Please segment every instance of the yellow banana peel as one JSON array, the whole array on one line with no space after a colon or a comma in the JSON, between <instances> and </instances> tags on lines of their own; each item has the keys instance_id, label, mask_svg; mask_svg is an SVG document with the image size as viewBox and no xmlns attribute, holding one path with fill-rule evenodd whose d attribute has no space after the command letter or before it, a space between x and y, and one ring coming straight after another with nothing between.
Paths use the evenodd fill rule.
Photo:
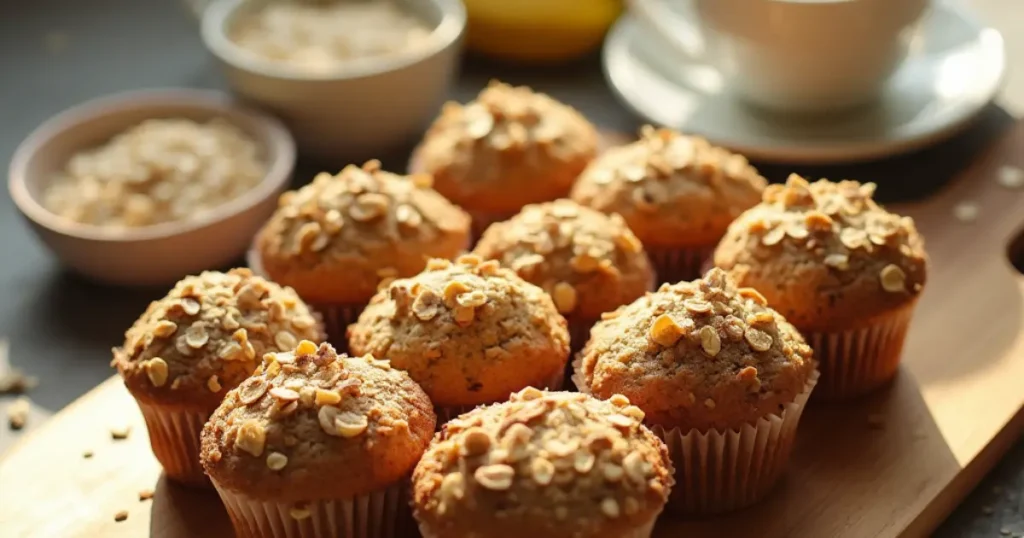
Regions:
<instances>
[{"instance_id":1,"label":"yellow banana peel","mask_svg":"<svg viewBox=\"0 0 1024 538\"><path fill-rule=\"evenodd\" d=\"M622 11L622 0L464 0L468 15L467 48L471 51L498 58L530 63L552 63L574 59L587 54L597 48L611 24L615 21Z\"/></svg>"}]
</instances>

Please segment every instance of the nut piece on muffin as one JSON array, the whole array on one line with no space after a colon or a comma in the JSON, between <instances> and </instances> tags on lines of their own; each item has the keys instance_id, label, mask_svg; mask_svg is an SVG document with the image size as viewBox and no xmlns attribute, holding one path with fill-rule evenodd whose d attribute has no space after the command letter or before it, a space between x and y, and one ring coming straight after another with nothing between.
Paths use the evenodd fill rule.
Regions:
<instances>
[{"instance_id":1,"label":"nut piece on muffin","mask_svg":"<svg viewBox=\"0 0 1024 538\"><path fill-rule=\"evenodd\" d=\"M540 286L551 295L558 310L568 319L572 348L580 349L587 340L591 326L605 313L631 302L651 290L654 284L654 273L641 243L617 214L607 215L565 199L549 203L528 205L512 219L491 225L475 247L474 253L485 259L493 259L510 268L527 281Z\"/></svg>"},{"instance_id":2,"label":"nut piece on muffin","mask_svg":"<svg viewBox=\"0 0 1024 538\"><path fill-rule=\"evenodd\" d=\"M378 161L369 161L361 168L350 164L336 176L321 172L309 185L282 195L278 209L260 231L256 240L256 264L272 280L292 287L324 315L329 337L341 346L346 325L352 322L382 282L397 277L411 276L422 270L428 257L453 258L469 247L469 216L431 188L431 179L428 175L400 176L382 171Z\"/></svg>"},{"instance_id":3,"label":"nut piece on muffin","mask_svg":"<svg viewBox=\"0 0 1024 538\"><path fill-rule=\"evenodd\" d=\"M911 219L887 212L873 201L874 184L851 181L830 182L823 179L810 184L799 176L791 175L785 184L767 187L762 203L743 214L731 226L715 252L714 263L729 272L739 285L757 288L779 312L803 333L815 351L823 375L817 396L835 399L857 396L884 384L895 376L911 314L926 281L927 261L924 244Z\"/></svg>"},{"instance_id":4,"label":"nut piece on muffin","mask_svg":"<svg viewBox=\"0 0 1024 538\"><path fill-rule=\"evenodd\" d=\"M450 422L435 438L413 474L414 513L423 535L429 538L458 538L466 536L556 538L647 538L673 486L673 469L664 444L642 424L643 412L620 394L605 402L580 393L548 392L527 388L512 396L510 401L476 409Z\"/></svg>"},{"instance_id":5,"label":"nut piece on muffin","mask_svg":"<svg viewBox=\"0 0 1024 538\"><path fill-rule=\"evenodd\" d=\"M435 178L437 190L473 214L475 231L478 236L491 222L507 219L525 205L567 196L577 177L598 152L598 137L596 128L573 108L527 87L515 87L493 80L473 102L463 105L448 102L413 155L413 171L431 173Z\"/></svg>"},{"instance_id":6,"label":"nut piece on muffin","mask_svg":"<svg viewBox=\"0 0 1024 538\"><path fill-rule=\"evenodd\" d=\"M646 247L661 283L689 280L700 276L702 263L707 259L733 219L759 201L767 181L742 156L712 145L702 138L687 136L671 130L644 126L639 141L609 150L593 161L580 177L572 192L572 200L606 213L618 213Z\"/></svg>"},{"instance_id":7,"label":"nut piece on muffin","mask_svg":"<svg viewBox=\"0 0 1024 538\"><path fill-rule=\"evenodd\" d=\"M227 395L202 431L202 462L225 505L238 535L269 538L399 536L402 528L412 528L407 498L408 478L434 432L436 418L425 392L404 372L391 368L387 361L338 355L330 345L301 341L293 351L267 354L259 370ZM376 529L373 534L364 534L365 529ZM366 504L374 508L364 512Z\"/></svg>"},{"instance_id":8,"label":"nut piece on muffin","mask_svg":"<svg viewBox=\"0 0 1024 538\"><path fill-rule=\"evenodd\" d=\"M154 301L126 333L123 346L113 349L113 365L119 371L129 391L138 403L146 421L153 450L168 476L176 481L203 485L207 480L199 463L199 433L210 414L217 408L225 394L246 379L256 367L263 353L292 349L301 339L322 340L323 333L319 320L294 291L255 276L247 269L234 269L226 273L208 272L184 278L162 299Z\"/></svg>"},{"instance_id":9,"label":"nut piece on muffin","mask_svg":"<svg viewBox=\"0 0 1024 538\"><path fill-rule=\"evenodd\" d=\"M482 262L479 257L466 255L453 263L442 259L430 260L426 270L413 278L396 280L376 295L348 332L350 347L355 354L369 354L388 359L394 367L408 371L430 397L442 419L447 419L477 405L505 400L510 393L528 386L560 388L569 354L569 338L565 320L558 312L550 297L542 289L525 281L493 260Z\"/></svg>"},{"instance_id":10,"label":"nut piece on muffin","mask_svg":"<svg viewBox=\"0 0 1024 538\"><path fill-rule=\"evenodd\" d=\"M785 319L766 305L765 297L751 288L736 288L724 272L716 267L699 280L666 285L607 316L593 328L592 337L574 364L574 379L581 391L605 399L621 393L646 413L645 421L667 444L677 470L677 487L669 506L675 511L688 514L718 513L739 508L762 498L783 472L802 410L818 376L810 347Z\"/></svg>"}]
</instances>

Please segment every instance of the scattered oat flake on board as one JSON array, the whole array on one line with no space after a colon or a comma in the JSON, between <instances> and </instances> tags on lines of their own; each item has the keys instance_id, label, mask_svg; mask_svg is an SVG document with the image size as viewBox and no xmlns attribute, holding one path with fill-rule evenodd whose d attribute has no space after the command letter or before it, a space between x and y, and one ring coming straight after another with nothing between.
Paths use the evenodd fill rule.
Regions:
<instances>
[{"instance_id":1,"label":"scattered oat flake on board","mask_svg":"<svg viewBox=\"0 0 1024 538\"><path fill-rule=\"evenodd\" d=\"M131 425L112 426L110 430L111 435L114 440L121 440L125 439L129 436L131 429Z\"/></svg>"},{"instance_id":2,"label":"scattered oat flake on board","mask_svg":"<svg viewBox=\"0 0 1024 538\"><path fill-rule=\"evenodd\" d=\"M14 430L19 430L23 428L27 422L30 409L30 401L25 397L19 397L12 402L7 409L8 420L10 428Z\"/></svg>"},{"instance_id":3,"label":"scattered oat flake on board","mask_svg":"<svg viewBox=\"0 0 1024 538\"><path fill-rule=\"evenodd\" d=\"M953 211L954 215L959 221L967 223L974 222L977 218L980 212L978 205L970 202L963 202L956 205Z\"/></svg>"},{"instance_id":4,"label":"scattered oat flake on board","mask_svg":"<svg viewBox=\"0 0 1024 538\"><path fill-rule=\"evenodd\" d=\"M12 367L9 362L9 342L5 339L0 339L0 394L20 394L28 391L35 387L38 383L37 379L27 375L17 369Z\"/></svg>"},{"instance_id":5,"label":"scattered oat flake on board","mask_svg":"<svg viewBox=\"0 0 1024 538\"><path fill-rule=\"evenodd\" d=\"M139 502L144 501L152 499L154 496L154 491L151 489L144 489L139 492Z\"/></svg>"},{"instance_id":6,"label":"scattered oat flake on board","mask_svg":"<svg viewBox=\"0 0 1024 538\"><path fill-rule=\"evenodd\" d=\"M121 510L114 515L114 519L116 522L120 522L125 521L128 517L128 511L126 510Z\"/></svg>"},{"instance_id":7,"label":"scattered oat flake on board","mask_svg":"<svg viewBox=\"0 0 1024 538\"><path fill-rule=\"evenodd\" d=\"M85 450L82 455L84 459L89 459L93 457L95 453L91 450Z\"/></svg>"},{"instance_id":8,"label":"scattered oat flake on board","mask_svg":"<svg viewBox=\"0 0 1024 538\"><path fill-rule=\"evenodd\" d=\"M1024 169L1009 165L1005 165L1000 168L997 173L997 182L1002 186L1009 189L1019 189L1024 188Z\"/></svg>"}]
</instances>

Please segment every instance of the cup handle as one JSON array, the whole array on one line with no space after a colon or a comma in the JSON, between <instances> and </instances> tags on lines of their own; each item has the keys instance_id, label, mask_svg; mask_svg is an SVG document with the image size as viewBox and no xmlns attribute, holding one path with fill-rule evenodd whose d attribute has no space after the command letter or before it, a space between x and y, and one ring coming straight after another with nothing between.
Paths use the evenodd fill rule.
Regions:
<instances>
[{"instance_id":1,"label":"cup handle","mask_svg":"<svg viewBox=\"0 0 1024 538\"><path fill-rule=\"evenodd\" d=\"M697 16L681 17L665 6L665 0L628 0L630 11L638 16L678 53L690 60L700 62L704 56L705 42L702 31L695 22ZM684 4L688 11L693 11L693 0L677 0L679 4Z\"/></svg>"}]
</instances>

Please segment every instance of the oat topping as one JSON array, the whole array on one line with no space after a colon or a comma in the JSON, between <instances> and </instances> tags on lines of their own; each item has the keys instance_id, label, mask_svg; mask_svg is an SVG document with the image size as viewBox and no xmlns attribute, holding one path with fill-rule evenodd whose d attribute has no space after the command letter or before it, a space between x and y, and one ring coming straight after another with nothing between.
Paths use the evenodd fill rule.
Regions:
<instances>
[{"instance_id":1,"label":"oat topping","mask_svg":"<svg viewBox=\"0 0 1024 538\"><path fill-rule=\"evenodd\" d=\"M511 270L501 268L495 260L483 261L477 256L465 255L452 262L440 259L429 260L426 270L411 278L396 280L375 295L358 320L348 331L350 350L359 354L387 355L395 366L409 372L438 405L459 405L504 399L510 391L541 381L542 374L553 375L568 357L568 336L565 320L558 313L552 299L539 288L522 280ZM530 378L517 386L481 386L475 379L498 376L505 383L514 383L519 374ZM458 393L447 396L467 400L463 403L447 402L435 389L441 386L460 386ZM438 372L452 372L451 367L467 373L467 380L447 375L441 379ZM511 368L507 361L520 361L518 368ZM491 368L502 368L508 375L499 375ZM466 366L480 360L478 366Z\"/></svg>"},{"instance_id":2,"label":"oat topping","mask_svg":"<svg viewBox=\"0 0 1024 538\"><path fill-rule=\"evenodd\" d=\"M620 213L645 243L664 244L681 240L673 235L678 231L706 234L712 227L719 236L730 220L744 210L756 204L766 182L743 156L712 145L702 138L683 135L675 131L644 126L639 141L609 150L590 164L573 189L572 198L582 204L606 213Z\"/></svg>"},{"instance_id":3,"label":"oat topping","mask_svg":"<svg viewBox=\"0 0 1024 538\"><path fill-rule=\"evenodd\" d=\"M836 290L846 283L855 282L859 274L878 274L878 290L891 293L917 294L923 284L925 257L922 240L912 219L888 212L872 200L876 185L847 180L834 183L823 179L810 183L795 174L789 177L785 185L771 185L765 190L762 203L737 219L720 245L716 257L716 264L729 268L735 263L746 263L747 255L763 259L777 259L782 256L816 260L831 271L831 281L822 284ZM958 217L968 221L975 216L965 214ZM805 262L794 259L790 264L799 265ZM901 285L906 277L908 285Z\"/></svg>"},{"instance_id":4,"label":"oat topping","mask_svg":"<svg viewBox=\"0 0 1024 538\"><path fill-rule=\"evenodd\" d=\"M630 517L642 511L655 514L666 500L674 479L665 446L642 425L643 413L622 396L604 402L579 393L546 392L529 388L513 394L508 402L479 408L448 422L422 459L414 474L414 502L420 518L441 526L457 524L458 518L472 511L499 519L522 517L549 517L562 520L573 514L572 524L580 531L606 526L608 520ZM631 506L628 514L622 507Z\"/></svg>"},{"instance_id":5,"label":"oat topping","mask_svg":"<svg viewBox=\"0 0 1024 538\"><path fill-rule=\"evenodd\" d=\"M193 219L239 196L259 184L265 176L266 164L257 143L247 134L220 118L201 123L185 119L152 119L131 127L102 146L74 154L62 172L55 176L43 194L43 206L57 215L81 223L107 227L130 228Z\"/></svg>"},{"instance_id":6,"label":"oat topping","mask_svg":"<svg viewBox=\"0 0 1024 538\"><path fill-rule=\"evenodd\" d=\"M430 188L430 176L416 177L400 176L381 170L379 161L369 161L361 167L349 165L336 175L321 172L310 184L281 196L278 209L260 234L269 243L263 246L282 257L307 264L316 264L324 259L366 256L404 242L432 244L447 236L466 236L470 217ZM377 275L381 279L398 275Z\"/></svg>"},{"instance_id":7,"label":"oat topping","mask_svg":"<svg viewBox=\"0 0 1024 538\"><path fill-rule=\"evenodd\" d=\"M608 216L565 199L549 203L529 205L510 220L492 225L485 233L473 251L485 259L494 259L513 270L522 278L541 287L551 295L560 313L568 315L580 308L586 317L595 317L643 294L648 289L653 278L653 272L640 242L618 215Z\"/></svg>"},{"instance_id":8,"label":"oat topping","mask_svg":"<svg viewBox=\"0 0 1024 538\"><path fill-rule=\"evenodd\" d=\"M141 385L151 391L178 393L187 390L205 393L215 407L223 390L233 388L250 374L262 353L293 348L298 338L319 339L322 334L319 323L313 313L290 288L284 288L253 275L248 269L235 269L227 273L209 272L183 279L163 298L150 304L146 311L127 332L124 347L114 349L114 364L128 380L138 377L146 379Z\"/></svg>"},{"instance_id":9,"label":"oat topping","mask_svg":"<svg viewBox=\"0 0 1024 538\"><path fill-rule=\"evenodd\" d=\"M528 203L554 199L568 194L573 181L597 151L597 131L577 110L526 86L516 87L493 80L472 102L466 104L446 103L440 115L430 128L417 152L418 165L437 176L439 190L456 202L471 206L470 202L484 203L479 195L481 190L512 179L516 181L515 189L502 193L508 200L491 200L487 203L502 205L511 213Z\"/></svg>"},{"instance_id":10,"label":"oat topping","mask_svg":"<svg viewBox=\"0 0 1024 538\"><path fill-rule=\"evenodd\" d=\"M793 396L801 391L815 366L811 349L789 323L767 305L762 293L749 288L738 288L722 269L713 268L702 278L694 281L663 285L657 290L618 310L618 314L597 324L581 356L577 374L591 392L602 397L619 390L639 401L653 423L663 423L667 414L688 413L694 401L704 402L706 408L714 410L719 399L727 398L736 404L757 408L784 391ZM666 401L651 397L652 390L665 394ZM686 418L696 426L703 420L691 414ZM760 416L755 408L749 415L754 419Z\"/></svg>"},{"instance_id":11,"label":"oat topping","mask_svg":"<svg viewBox=\"0 0 1024 538\"><path fill-rule=\"evenodd\" d=\"M224 479L221 465L246 467L250 472L281 477L291 472L310 472L310 465L331 464L321 453L328 452L342 459L393 443L396 449L421 434L424 445L435 421L425 396L406 374L371 356L357 357L339 356L331 346L302 339L292 351L267 353L253 375L227 394L222 404L215 412L203 432L203 460L207 470L217 469L211 476ZM426 415L413 407L417 398L422 399ZM414 420L426 432L413 432L410 422Z\"/></svg>"},{"instance_id":12,"label":"oat topping","mask_svg":"<svg viewBox=\"0 0 1024 538\"><path fill-rule=\"evenodd\" d=\"M311 74L328 73L356 60L383 57L416 50L429 44L431 34L429 28L417 18L405 12L394 2L377 0L370 2L329 1L325 2L272 2L245 13L229 31L230 38L240 47L267 60L283 64Z\"/></svg>"}]
</instances>

